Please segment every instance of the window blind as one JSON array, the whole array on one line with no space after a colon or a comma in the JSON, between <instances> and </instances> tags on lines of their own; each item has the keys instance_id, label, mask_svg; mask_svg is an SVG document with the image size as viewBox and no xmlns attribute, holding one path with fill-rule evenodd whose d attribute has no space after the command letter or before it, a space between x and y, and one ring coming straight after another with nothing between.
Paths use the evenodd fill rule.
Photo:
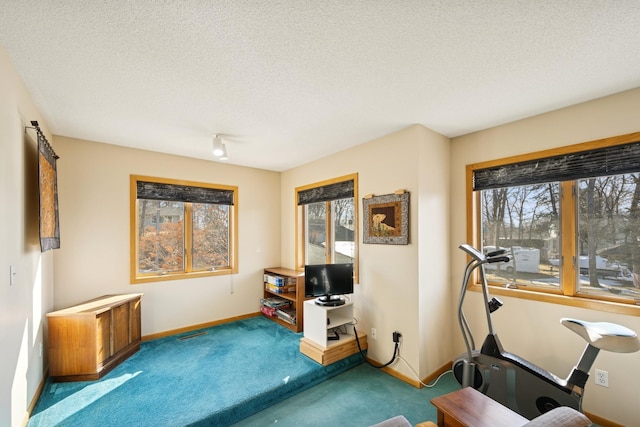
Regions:
<instances>
[{"instance_id":1,"label":"window blind","mask_svg":"<svg viewBox=\"0 0 640 427\"><path fill-rule=\"evenodd\" d=\"M473 190L483 190L497 188L581 179L602 176L640 172L640 141L631 143L572 153L476 170L473 171Z\"/></svg>"},{"instance_id":2,"label":"window blind","mask_svg":"<svg viewBox=\"0 0 640 427\"><path fill-rule=\"evenodd\" d=\"M234 205L234 192L229 190L182 185L169 184L153 182L137 181L137 199L157 200L215 204L230 205Z\"/></svg>"},{"instance_id":3,"label":"window blind","mask_svg":"<svg viewBox=\"0 0 640 427\"><path fill-rule=\"evenodd\" d=\"M354 180L349 180L318 187L316 187L298 192L298 205L303 205L320 202L342 199L351 197L354 197Z\"/></svg>"}]
</instances>

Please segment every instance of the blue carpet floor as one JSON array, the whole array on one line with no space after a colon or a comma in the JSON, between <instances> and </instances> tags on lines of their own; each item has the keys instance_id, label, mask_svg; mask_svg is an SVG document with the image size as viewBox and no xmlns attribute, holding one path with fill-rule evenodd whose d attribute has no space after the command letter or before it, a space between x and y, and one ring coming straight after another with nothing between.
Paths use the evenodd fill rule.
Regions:
<instances>
[{"instance_id":1,"label":"blue carpet floor","mask_svg":"<svg viewBox=\"0 0 640 427\"><path fill-rule=\"evenodd\" d=\"M361 357L357 354L324 368L299 352L299 341L301 336L262 317L256 317L196 331L205 333L187 339L193 332L142 343L139 351L98 381L58 383L47 381L27 427L77 426L228 426L362 363Z\"/></svg>"},{"instance_id":2,"label":"blue carpet floor","mask_svg":"<svg viewBox=\"0 0 640 427\"><path fill-rule=\"evenodd\" d=\"M262 427L266 426L289 427L323 427L327 426L360 427L370 426L397 415L404 415L412 425L428 420L436 423L438 410L430 403L430 399L460 389L459 385L451 372L444 375L433 388L416 388L366 364L361 364L286 400L270 407L237 423L233 427Z\"/></svg>"}]
</instances>

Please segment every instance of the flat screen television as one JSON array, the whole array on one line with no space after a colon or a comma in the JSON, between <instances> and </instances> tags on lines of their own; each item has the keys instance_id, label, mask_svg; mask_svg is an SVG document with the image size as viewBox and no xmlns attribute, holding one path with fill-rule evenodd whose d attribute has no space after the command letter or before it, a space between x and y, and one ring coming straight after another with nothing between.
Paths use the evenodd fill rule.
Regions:
<instances>
[{"instance_id":1,"label":"flat screen television","mask_svg":"<svg viewBox=\"0 0 640 427\"><path fill-rule=\"evenodd\" d=\"M327 264L305 265L305 297L316 297L315 302L320 305L341 305L345 303L345 299L341 295L354 293L353 270L353 264L348 263L342 264Z\"/></svg>"}]
</instances>

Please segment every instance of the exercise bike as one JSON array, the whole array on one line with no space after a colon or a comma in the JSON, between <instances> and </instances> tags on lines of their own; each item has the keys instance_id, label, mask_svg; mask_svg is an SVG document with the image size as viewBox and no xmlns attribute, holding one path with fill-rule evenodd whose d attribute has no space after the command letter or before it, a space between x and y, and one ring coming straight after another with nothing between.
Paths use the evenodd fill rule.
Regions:
<instances>
[{"instance_id":1,"label":"exercise bike","mask_svg":"<svg viewBox=\"0 0 640 427\"><path fill-rule=\"evenodd\" d=\"M465 268L458 305L458 319L466 347L466 352L457 357L453 363L454 376L462 387L471 386L500 403L527 418L532 419L558 406L568 406L580 411L585 386L592 366L600 350L604 350L621 353L630 353L640 350L640 340L635 332L621 325L603 322L591 322L568 318L561 319L562 324L583 338L587 344L578 362L565 380L550 372L539 367L517 355L505 351L493 328L491 314L502 306L502 302L496 298L489 299L488 285L485 276L484 265L491 263L502 263L511 261L505 250L499 250L485 255L470 245L462 244L459 248L471 256L471 260ZM480 350L476 349L472 333L463 311L463 304L469 279L477 268L479 271L488 327L488 333Z\"/></svg>"}]
</instances>

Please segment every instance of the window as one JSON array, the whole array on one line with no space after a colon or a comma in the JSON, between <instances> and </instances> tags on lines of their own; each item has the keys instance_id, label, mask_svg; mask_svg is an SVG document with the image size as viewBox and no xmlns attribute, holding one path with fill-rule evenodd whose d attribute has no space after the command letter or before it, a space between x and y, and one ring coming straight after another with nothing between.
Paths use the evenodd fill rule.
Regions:
<instances>
[{"instance_id":1,"label":"window","mask_svg":"<svg viewBox=\"0 0 640 427\"><path fill-rule=\"evenodd\" d=\"M296 265L298 269L303 269L305 264L346 263L354 263L354 280L358 277L357 259L358 249L357 226L358 222L357 197L357 174L346 176L301 187L296 188Z\"/></svg>"},{"instance_id":2,"label":"window","mask_svg":"<svg viewBox=\"0 0 640 427\"><path fill-rule=\"evenodd\" d=\"M548 151L467 166L468 190L472 203L468 206L469 242L487 252L500 248L506 249L512 259L509 263L486 265L486 274L494 292L516 296L640 315L640 283L637 276L640 271L640 132Z\"/></svg>"},{"instance_id":3,"label":"window","mask_svg":"<svg viewBox=\"0 0 640 427\"><path fill-rule=\"evenodd\" d=\"M130 176L131 194L131 282L137 283L236 273L237 235L237 187L137 176Z\"/></svg>"}]
</instances>

